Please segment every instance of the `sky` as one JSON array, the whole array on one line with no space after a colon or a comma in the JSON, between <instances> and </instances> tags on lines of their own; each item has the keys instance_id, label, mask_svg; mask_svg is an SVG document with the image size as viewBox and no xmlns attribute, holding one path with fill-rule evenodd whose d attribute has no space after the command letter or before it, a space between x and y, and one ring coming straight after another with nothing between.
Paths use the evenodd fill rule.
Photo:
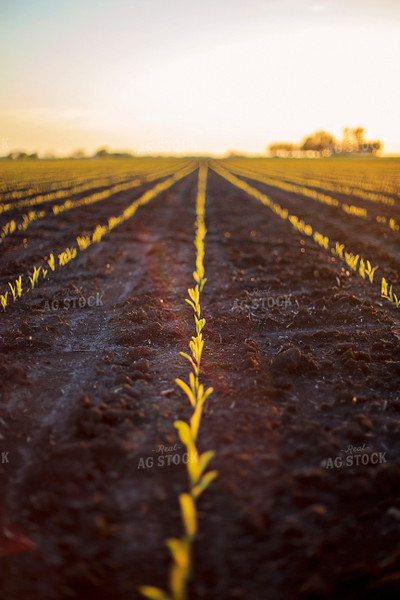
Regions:
<instances>
[{"instance_id":1,"label":"sky","mask_svg":"<svg viewBox=\"0 0 400 600\"><path fill-rule=\"evenodd\" d=\"M90 153L103 146L116 150L129 149L140 154L223 154L232 150L249 153L264 153L267 145L275 140L298 142L307 134L319 129L328 130L340 139L344 127L365 126L367 139L381 139L387 153L400 153L400 79L399 75L400 43L400 2L395 0L14 0L0 0L0 156L15 150L65 155L81 147Z\"/></svg>"}]
</instances>

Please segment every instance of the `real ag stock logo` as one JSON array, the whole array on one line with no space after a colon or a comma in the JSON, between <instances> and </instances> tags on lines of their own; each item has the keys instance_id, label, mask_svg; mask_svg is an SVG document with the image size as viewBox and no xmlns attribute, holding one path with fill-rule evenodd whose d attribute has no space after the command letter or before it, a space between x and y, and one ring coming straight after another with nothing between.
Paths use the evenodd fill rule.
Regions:
<instances>
[{"instance_id":1,"label":"real ag stock logo","mask_svg":"<svg viewBox=\"0 0 400 600\"><path fill-rule=\"evenodd\" d=\"M387 452L378 451L374 451L364 444L361 446L348 445L346 449L340 451L340 455L322 460L322 466L326 469L348 468L362 466L382 464L387 462L386 456Z\"/></svg>"}]
</instances>

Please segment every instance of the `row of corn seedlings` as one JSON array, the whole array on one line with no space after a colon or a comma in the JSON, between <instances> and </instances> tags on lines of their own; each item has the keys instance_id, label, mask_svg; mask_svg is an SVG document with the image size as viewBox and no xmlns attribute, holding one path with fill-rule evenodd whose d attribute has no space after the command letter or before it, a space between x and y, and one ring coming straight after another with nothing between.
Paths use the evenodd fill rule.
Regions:
<instances>
[{"instance_id":1,"label":"row of corn seedlings","mask_svg":"<svg viewBox=\"0 0 400 600\"><path fill-rule=\"evenodd\" d=\"M235 165L230 171L242 176L273 186L288 192L292 192L301 196L315 200L324 204L338 208L347 214L364 219L368 219L368 212L366 208L343 202L308 187L311 183L307 182L307 186L294 184L277 178L266 176L260 173L246 170ZM376 221L388 226L393 231L399 231L399 225L395 219L382 216L377 216Z\"/></svg>"},{"instance_id":2,"label":"row of corn seedlings","mask_svg":"<svg viewBox=\"0 0 400 600\"><path fill-rule=\"evenodd\" d=\"M257 172L247 170L237 166L229 167L230 171L242 176L251 178L255 180L304 197L310 198L321 203L338 208L347 214L360 218L365 219L369 217L368 212L366 208L348 204L330 196L308 187L281 180L277 178L273 178ZM388 219L382 216L376 217L377 222L387 225L394 231L396 231L397 222L393 219ZM310 184L307 181L307 186Z\"/></svg>"},{"instance_id":3,"label":"row of corn seedlings","mask_svg":"<svg viewBox=\"0 0 400 600\"><path fill-rule=\"evenodd\" d=\"M373 181L369 182L361 180L353 181L347 176L341 172L340 176L331 174L327 170L326 163L323 163L324 176L316 177L314 173L315 169L315 162L313 165L313 175L296 172L296 164L292 164L289 173L286 168L278 168L269 161L251 161L252 170L263 173L267 170L269 175L274 178L303 185L355 197L372 202L385 204L391 206L395 205L395 199L388 194L398 195L399 191L395 186L390 186L387 181L383 184L377 172ZM229 170L234 165L240 164L245 168L249 166L249 161L233 161L232 159L225 162ZM377 185L384 184L385 190L381 190L377 189ZM370 170L374 163L368 163ZM300 166L297 168L304 169L304 167Z\"/></svg>"},{"instance_id":4,"label":"row of corn seedlings","mask_svg":"<svg viewBox=\"0 0 400 600\"><path fill-rule=\"evenodd\" d=\"M79 207L93 204L106 199L118 193L132 189L142 184L145 179L148 182L155 180L167 175L171 175L173 171L164 169L138 179L131 179L126 183L118 183L102 191L94 193L76 200L67 199L63 204L57 204L52 207L52 212L56 215ZM3 239L16 231L25 231L31 223L44 218L48 214L44 211L32 211L23 215L21 222L17 225L15 219L5 224L2 228L1 238ZM91 189L94 186L90 184Z\"/></svg>"},{"instance_id":5,"label":"row of corn seedlings","mask_svg":"<svg viewBox=\"0 0 400 600\"><path fill-rule=\"evenodd\" d=\"M150 182L165 176L171 175L174 171L170 169L167 171L164 169L157 171L139 179L135 179L127 183L121 183L101 192L98 192L84 198L73 201L69 199L62 204L53 206L52 209L54 214L58 214L78 207L95 203L117 193L131 189L140 185L145 181Z\"/></svg>"},{"instance_id":6,"label":"row of corn seedlings","mask_svg":"<svg viewBox=\"0 0 400 600\"><path fill-rule=\"evenodd\" d=\"M14 219L8 222L2 226L1 235L1 239L3 239L16 231L26 231L30 224L41 219L46 215L45 211L36 211L32 210L27 213L22 215L22 219L18 224Z\"/></svg>"},{"instance_id":7,"label":"row of corn seedlings","mask_svg":"<svg viewBox=\"0 0 400 600\"><path fill-rule=\"evenodd\" d=\"M307 224L296 216L289 214L287 209L282 208L278 203L274 202L266 195L220 166L213 161L211 165L215 171L235 186L243 190L251 196L259 200L281 218L290 222L294 229L314 240L319 246L329 251L331 255L345 262L348 267L363 278L373 284L374 280L374 274L379 267L373 266L369 260L346 250L344 245L338 242L332 243L328 237L317 231L313 231L312 225ZM393 291L392 286L387 283L386 279L382 276L381 283L381 297L387 300L397 307L400 307L400 302L397 296Z\"/></svg>"},{"instance_id":8,"label":"row of corn seedlings","mask_svg":"<svg viewBox=\"0 0 400 600\"><path fill-rule=\"evenodd\" d=\"M79 250L81 253L94 243L99 243L104 236L113 230L113 229L133 216L138 208L145 204L170 187L175 183L193 171L195 167L192 162L190 165L174 174L169 178L159 183L151 189L147 191L139 198L134 201L119 215L114 217L110 217L106 225L97 225L91 235L87 235L77 236L76 240L77 244L67 248L55 256L53 252L49 253L49 258L43 260L41 265L34 266L32 275L28 274L28 279L30 282L30 286L25 285L26 276L20 274L14 282L8 282L7 287L11 289L13 302L20 298L24 293L28 293L40 282L40 273L44 280L47 276L49 269L53 272L58 268L66 265L77 256ZM0 303L4 312L9 302L8 290L0 295ZM14 294L13 289L18 291Z\"/></svg>"},{"instance_id":9,"label":"row of corn seedlings","mask_svg":"<svg viewBox=\"0 0 400 600\"><path fill-rule=\"evenodd\" d=\"M41 190L37 187L28 187L21 191L12 191L8 193L0 193L0 214L8 211L41 204L83 193L96 187L111 187L115 185L127 183L137 178L147 182L156 169L160 173L159 177L166 176L187 165L182 160L176 159L157 161L151 159L146 161L134 162L129 161L129 170L126 164L122 166L115 162L113 168L114 173L104 176L100 169L97 177L88 178L87 173L75 180L68 181L64 179L48 184L46 190ZM40 161L34 169L29 171L29 176L33 176L38 170L39 174L42 167ZM18 181L14 181L12 185L18 188ZM63 160L58 167L62 170ZM85 172L87 169L87 163L85 163Z\"/></svg>"},{"instance_id":10,"label":"row of corn seedlings","mask_svg":"<svg viewBox=\"0 0 400 600\"><path fill-rule=\"evenodd\" d=\"M20 200L12 202L5 202L0 205L0 215L11 210L17 210L25 207L43 204L49 202L85 192L85 191L93 189L93 187L100 187L114 185L109 177L82 182L66 188L43 192L39 194L35 194L28 198L24 198ZM131 176L125 178L125 180L130 180L134 178ZM62 182L57 185L62 185Z\"/></svg>"},{"instance_id":11,"label":"row of corn seedlings","mask_svg":"<svg viewBox=\"0 0 400 600\"><path fill-rule=\"evenodd\" d=\"M187 471L189 486L188 492L180 494L179 500L183 529L183 533L180 538L171 538L166 541L172 560L169 573L169 591L151 586L141 586L140 591L145 598L156 600L186 600L188 584L193 568L192 549L198 529L197 502L199 497L217 476L217 471L213 470L205 471L214 455L213 450L200 454L197 445L198 435L204 406L207 399L213 392L213 388L205 389L200 380L200 370L202 354L204 346L203 331L206 321L201 314L200 296L206 282L204 267L204 240L206 235L205 218L205 201L207 177L207 164L201 163L199 168L198 191L196 206L196 233L194 242L196 249L196 267L193 273L194 287L188 289L188 296L185 300L193 310L195 333L189 342L190 354L183 352L179 353L190 363L191 369L187 382L176 378L176 383L184 392L193 410L189 423L179 420L174 423L181 441L188 453Z\"/></svg>"}]
</instances>

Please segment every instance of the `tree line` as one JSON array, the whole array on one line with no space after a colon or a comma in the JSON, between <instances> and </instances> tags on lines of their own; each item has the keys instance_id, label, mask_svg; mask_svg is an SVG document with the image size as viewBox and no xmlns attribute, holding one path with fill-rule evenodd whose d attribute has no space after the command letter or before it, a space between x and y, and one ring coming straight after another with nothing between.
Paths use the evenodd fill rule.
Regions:
<instances>
[{"instance_id":1,"label":"tree line","mask_svg":"<svg viewBox=\"0 0 400 600\"><path fill-rule=\"evenodd\" d=\"M268 153L272 156L331 156L335 154L376 154L383 149L383 145L381 141L377 140L371 141L365 139L365 129L362 127L350 128L346 127L343 131L343 135L342 140L338 140L331 134L323 130L319 130L305 137L300 144L295 144L288 142L273 142L267 148Z\"/></svg>"}]
</instances>

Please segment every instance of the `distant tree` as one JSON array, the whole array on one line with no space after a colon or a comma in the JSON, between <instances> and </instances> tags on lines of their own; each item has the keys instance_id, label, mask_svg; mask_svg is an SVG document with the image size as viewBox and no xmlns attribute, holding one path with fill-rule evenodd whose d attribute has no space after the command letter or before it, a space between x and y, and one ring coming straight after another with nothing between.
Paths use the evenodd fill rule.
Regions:
<instances>
[{"instance_id":1,"label":"distant tree","mask_svg":"<svg viewBox=\"0 0 400 600\"><path fill-rule=\"evenodd\" d=\"M292 156L293 152L298 148L292 143L288 142L274 142L269 145L267 149L270 155L275 156Z\"/></svg>"},{"instance_id":2,"label":"distant tree","mask_svg":"<svg viewBox=\"0 0 400 600\"><path fill-rule=\"evenodd\" d=\"M85 157L85 151L82 149L77 149L71 153L71 158L78 159L86 158Z\"/></svg>"},{"instance_id":3,"label":"distant tree","mask_svg":"<svg viewBox=\"0 0 400 600\"><path fill-rule=\"evenodd\" d=\"M26 152L16 151L15 152L11 152L7 157L9 159L18 160L27 158L28 156Z\"/></svg>"},{"instance_id":4,"label":"distant tree","mask_svg":"<svg viewBox=\"0 0 400 600\"><path fill-rule=\"evenodd\" d=\"M35 159L35 160L39 158L38 155L38 153L36 152L34 153L29 154L27 158L31 159Z\"/></svg>"},{"instance_id":5,"label":"distant tree","mask_svg":"<svg viewBox=\"0 0 400 600\"><path fill-rule=\"evenodd\" d=\"M356 152L360 150L362 145L365 140L364 135L365 129L362 127L351 128L347 127L343 129L343 134L342 147L345 152Z\"/></svg>"},{"instance_id":6,"label":"distant tree","mask_svg":"<svg viewBox=\"0 0 400 600\"><path fill-rule=\"evenodd\" d=\"M133 154L130 152L114 152L108 155L111 156L115 158L133 158Z\"/></svg>"},{"instance_id":7,"label":"distant tree","mask_svg":"<svg viewBox=\"0 0 400 600\"><path fill-rule=\"evenodd\" d=\"M306 137L302 142L299 149L306 151L312 151L317 152L321 154L328 153L332 152L333 147L336 141L333 135L326 131L320 130Z\"/></svg>"},{"instance_id":8,"label":"distant tree","mask_svg":"<svg viewBox=\"0 0 400 600\"><path fill-rule=\"evenodd\" d=\"M346 127L343 131L343 138L341 147L341 151L348 153L356 153L360 152L365 153L375 153L382 149L383 145L381 141L370 141L365 139L365 129L362 127L350 128Z\"/></svg>"},{"instance_id":9,"label":"distant tree","mask_svg":"<svg viewBox=\"0 0 400 600\"><path fill-rule=\"evenodd\" d=\"M128 151L116 152L111 152L105 147L100 149L95 153L94 157L97 158L132 158L133 154L132 153Z\"/></svg>"},{"instance_id":10,"label":"distant tree","mask_svg":"<svg viewBox=\"0 0 400 600\"><path fill-rule=\"evenodd\" d=\"M98 158L104 158L109 156L109 152L107 148L104 147L104 148L99 149L95 154L94 156Z\"/></svg>"},{"instance_id":11,"label":"distant tree","mask_svg":"<svg viewBox=\"0 0 400 600\"><path fill-rule=\"evenodd\" d=\"M346 127L343 131L343 137L342 141L337 141L333 135L327 131L321 130L315 132L305 137L299 146L288 142L272 142L267 148L268 153L272 156L281 157L293 157L305 155L330 156L333 154L350 153L370 153L375 154L384 148L380 140L370 141L365 139L365 129L362 127L350 128Z\"/></svg>"},{"instance_id":12,"label":"distant tree","mask_svg":"<svg viewBox=\"0 0 400 600\"><path fill-rule=\"evenodd\" d=\"M355 140L358 147L359 148L361 147L365 140L364 134L365 130L363 127L357 127L353 129L353 135Z\"/></svg>"},{"instance_id":13,"label":"distant tree","mask_svg":"<svg viewBox=\"0 0 400 600\"><path fill-rule=\"evenodd\" d=\"M375 154L383 149L383 145L381 141L377 140L377 141L365 141L361 147L361 152L372 153L370 154Z\"/></svg>"}]
</instances>

